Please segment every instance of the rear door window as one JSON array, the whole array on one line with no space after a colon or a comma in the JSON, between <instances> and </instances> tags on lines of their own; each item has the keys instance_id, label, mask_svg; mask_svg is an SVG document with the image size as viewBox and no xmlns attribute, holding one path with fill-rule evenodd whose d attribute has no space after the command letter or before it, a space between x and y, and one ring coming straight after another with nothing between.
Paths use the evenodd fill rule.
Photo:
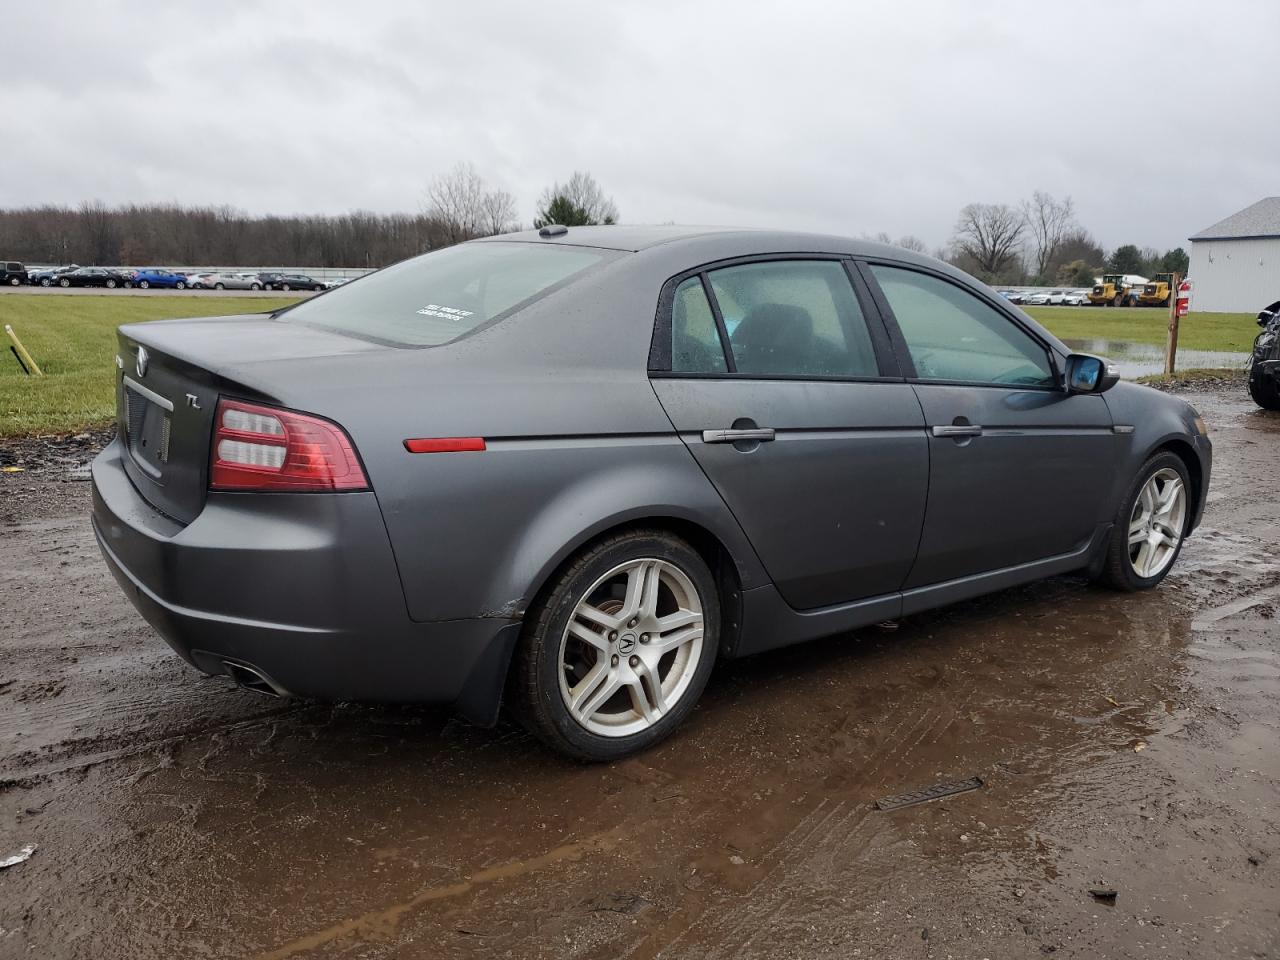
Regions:
<instances>
[{"instance_id":1,"label":"rear door window","mask_svg":"<svg viewBox=\"0 0 1280 960\"><path fill-rule=\"evenodd\" d=\"M749 375L827 378L872 378L880 375L867 324L841 261L793 259L743 264L710 271L707 276L725 325L736 373Z\"/></svg>"},{"instance_id":2,"label":"rear door window","mask_svg":"<svg viewBox=\"0 0 1280 960\"><path fill-rule=\"evenodd\" d=\"M457 245L394 265L363 278L360 283L333 288L323 297L312 298L288 310L281 318L394 345L421 347L449 343L576 279L586 271L622 254L602 249L514 242L486 242Z\"/></svg>"}]
</instances>

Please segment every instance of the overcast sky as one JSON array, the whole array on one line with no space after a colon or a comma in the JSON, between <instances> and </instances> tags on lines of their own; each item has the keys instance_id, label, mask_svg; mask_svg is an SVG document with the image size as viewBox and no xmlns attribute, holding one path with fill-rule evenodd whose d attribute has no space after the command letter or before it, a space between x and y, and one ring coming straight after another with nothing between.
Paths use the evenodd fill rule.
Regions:
<instances>
[{"instance_id":1,"label":"overcast sky","mask_svg":"<svg viewBox=\"0 0 1280 960\"><path fill-rule=\"evenodd\" d=\"M1275 0L1032 3L937 0L886 2L484 2L133 2L6 3L0 30L0 83L7 108L0 124L0 205L149 202L230 204L251 212L417 211L432 177L464 160L517 197L521 219L531 220L540 189L580 168L595 175L627 221L795 227L847 234L917 234L933 248L949 240L959 207L971 201L1015 203L1038 188L1075 199L1079 219L1107 249L1126 241L1164 249L1263 196L1280 194L1280 3Z\"/></svg>"}]
</instances>

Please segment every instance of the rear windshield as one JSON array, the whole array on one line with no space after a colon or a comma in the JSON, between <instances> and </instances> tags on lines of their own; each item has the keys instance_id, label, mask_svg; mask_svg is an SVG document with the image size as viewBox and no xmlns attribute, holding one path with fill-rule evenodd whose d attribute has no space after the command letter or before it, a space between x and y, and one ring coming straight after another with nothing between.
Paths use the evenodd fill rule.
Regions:
<instances>
[{"instance_id":1,"label":"rear windshield","mask_svg":"<svg viewBox=\"0 0 1280 960\"><path fill-rule=\"evenodd\" d=\"M488 242L466 244L439 250L395 265L332 290L288 310L281 318L386 343L407 346L435 346L453 341L548 292L616 254L600 249L521 243Z\"/></svg>"}]
</instances>

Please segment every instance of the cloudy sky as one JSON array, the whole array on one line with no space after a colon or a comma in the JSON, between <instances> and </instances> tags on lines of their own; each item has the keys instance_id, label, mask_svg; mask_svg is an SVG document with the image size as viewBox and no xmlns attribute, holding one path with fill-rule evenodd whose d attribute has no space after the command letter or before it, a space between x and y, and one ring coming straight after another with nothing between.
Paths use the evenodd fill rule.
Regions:
<instances>
[{"instance_id":1,"label":"cloudy sky","mask_svg":"<svg viewBox=\"0 0 1280 960\"><path fill-rule=\"evenodd\" d=\"M591 171L614 198L625 221L782 226L850 234L916 234L933 247L948 241L960 206L972 201L1015 203L1036 189L1074 198L1080 220L1108 249L1124 241L1165 248L1263 196L1280 194L1280 3L1275 0L1038 3L917 0L838 2L557 2L261 2L47 0L6 5L0 35L0 82L9 109L0 124L0 204L172 201L232 205L253 212L417 211L431 177L470 160L487 180L514 193L526 221L543 186L578 169Z\"/></svg>"}]
</instances>

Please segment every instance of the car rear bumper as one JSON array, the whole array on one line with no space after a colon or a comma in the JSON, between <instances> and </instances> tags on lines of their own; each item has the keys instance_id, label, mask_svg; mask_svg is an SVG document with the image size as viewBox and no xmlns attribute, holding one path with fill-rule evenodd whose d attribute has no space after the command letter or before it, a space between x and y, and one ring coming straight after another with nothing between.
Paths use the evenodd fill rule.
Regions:
<instances>
[{"instance_id":1,"label":"car rear bumper","mask_svg":"<svg viewBox=\"0 0 1280 960\"><path fill-rule=\"evenodd\" d=\"M201 514L185 527L157 512L139 495L122 467L122 445L116 440L92 463L94 533L111 572L140 613L179 655L201 671L245 680L247 667L277 693L325 699L454 704L465 717L484 724L496 719L503 679L520 625L516 620L483 617L425 623L411 621L381 514L373 493L295 494L211 493Z\"/></svg>"}]
</instances>

